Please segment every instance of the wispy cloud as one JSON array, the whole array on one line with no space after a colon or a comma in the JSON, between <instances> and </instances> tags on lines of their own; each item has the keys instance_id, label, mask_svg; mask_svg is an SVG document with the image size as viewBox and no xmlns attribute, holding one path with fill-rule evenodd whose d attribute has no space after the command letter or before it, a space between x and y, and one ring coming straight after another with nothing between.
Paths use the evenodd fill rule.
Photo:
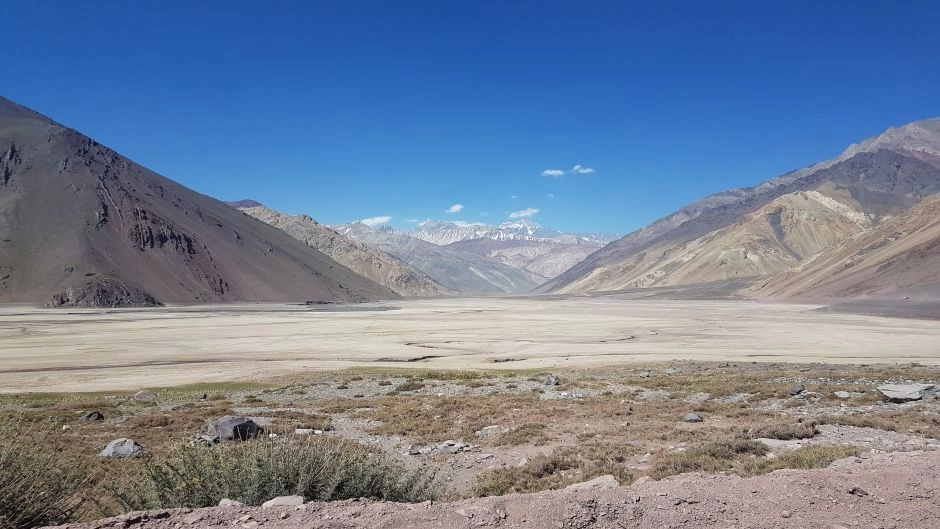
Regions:
<instances>
[{"instance_id":1,"label":"wispy cloud","mask_svg":"<svg viewBox=\"0 0 940 529\"><path fill-rule=\"evenodd\" d=\"M370 218L362 219L359 222L368 226L372 226L379 225L387 223L392 220L393 217L389 216L378 216Z\"/></svg>"},{"instance_id":2,"label":"wispy cloud","mask_svg":"<svg viewBox=\"0 0 940 529\"><path fill-rule=\"evenodd\" d=\"M536 208L527 208L522 210L516 211L509 213L509 217L514 219L518 218L522 218L531 217L539 213L540 209Z\"/></svg>"},{"instance_id":3,"label":"wispy cloud","mask_svg":"<svg viewBox=\"0 0 940 529\"><path fill-rule=\"evenodd\" d=\"M546 195L549 198L554 198L555 196L555 194L554 193L550 193Z\"/></svg>"},{"instance_id":4,"label":"wispy cloud","mask_svg":"<svg viewBox=\"0 0 940 529\"><path fill-rule=\"evenodd\" d=\"M481 226L485 224L478 222L456 221L452 221L454 225L455 225L459 227L466 227Z\"/></svg>"},{"instance_id":5,"label":"wispy cloud","mask_svg":"<svg viewBox=\"0 0 940 529\"><path fill-rule=\"evenodd\" d=\"M559 177L565 175L565 171L557 169L547 169L542 172L542 176Z\"/></svg>"},{"instance_id":6,"label":"wispy cloud","mask_svg":"<svg viewBox=\"0 0 940 529\"><path fill-rule=\"evenodd\" d=\"M595 171L593 168L587 167L577 163L570 171L566 171L558 169L550 169L542 171L542 176L545 176L557 178L564 176L567 174L573 175L594 173Z\"/></svg>"},{"instance_id":7,"label":"wispy cloud","mask_svg":"<svg viewBox=\"0 0 940 529\"><path fill-rule=\"evenodd\" d=\"M464 206L458 203L453 205L444 212L451 213L457 213L463 210Z\"/></svg>"},{"instance_id":8,"label":"wispy cloud","mask_svg":"<svg viewBox=\"0 0 940 529\"><path fill-rule=\"evenodd\" d=\"M512 199L516 199L518 198L517 195L511 195L510 199L511 198Z\"/></svg>"},{"instance_id":9,"label":"wispy cloud","mask_svg":"<svg viewBox=\"0 0 940 529\"><path fill-rule=\"evenodd\" d=\"M579 164L577 164L572 168L571 172L574 174L588 174L596 172L593 168L585 167Z\"/></svg>"}]
</instances>

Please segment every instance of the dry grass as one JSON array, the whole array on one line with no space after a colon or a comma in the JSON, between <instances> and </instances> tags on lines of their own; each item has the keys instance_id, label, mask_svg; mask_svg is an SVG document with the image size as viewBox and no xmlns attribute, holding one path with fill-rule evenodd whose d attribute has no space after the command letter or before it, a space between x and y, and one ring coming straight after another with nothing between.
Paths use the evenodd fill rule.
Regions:
<instances>
[{"instance_id":1,"label":"dry grass","mask_svg":"<svg viewBox=\"0 0 940 529\"><path fill-rule=\"evenodd\" d=\"M815 421L805 421L801 422L780 422L768 425L761 426L754 428L749 431L749 436L753 438L760 438L784 440L794 440L811 438L818 434Z\"/></svg>"},{"instance_id":2,"label":"dry grass","mask_svg":"<svg viewBox=\"0 0 940 529\"><path fill-rule=\"evenodd\" d=\"M493 444L499 446L516 446L526 444L531 444L537 446L543 445L550 439L546 432L546 428L545 424L528 423L502 433L494 438Z\"/></svg>"},{"instance_id":3,"label":"dry grass","mask_svg":"<svg viewBox=\"0 0 940 529\"><path fill-rule=\"evenodd\" d=\"M818 418L819 424L836 424L840 425L880 429L889 431L915 433L927 437L940 438L940 417L936 414L929 414L915 408L911 408L901 411L874 412L862 415L828 415Z\"/></svg>"}]
</instances>

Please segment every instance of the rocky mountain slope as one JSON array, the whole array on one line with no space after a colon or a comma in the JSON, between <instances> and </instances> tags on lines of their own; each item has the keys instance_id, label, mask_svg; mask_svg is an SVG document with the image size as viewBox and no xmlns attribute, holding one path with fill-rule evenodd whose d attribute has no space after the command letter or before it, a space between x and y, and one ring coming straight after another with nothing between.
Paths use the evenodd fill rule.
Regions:
<instances>
[{"instance_id":1,"label":"rocky mountain slope","mask_svg":"<svg viewBox=\"0 0 940 529\"><path fill-rule=\"evenodd\" d=\"M403 296L438 296L454 293L394 256L366 245L361 242L342 235L334 230L323 225L307 215L286 215L250 200L229 203L243 212L259 220L284 231L292 237L325 254L351 270L377 283L384 285Z\"/></svg>"},{"instance_id":2,"label":"rocky mountain slope","mask_svg":"<svg viewBox=\"0 0 940 529\"><path fill-rule=\"evenodd\" d=\"M750 295L761 298L802 298L825 299L906 294L911 297L940 296L940 197L928 200L870 230L846 239L789 270L764 280L747 291Z\"/></svg>"},{"instance_id":3,"label":"rocky mountain slope","mask_svg":"<svg viewBox=\"0 0 940 529\"><path fill-rule=\"evenodd\" d=\"M6 99L0 98L0 302L45 303L55 306L114 306L243 301L355 301L397 297L391 290L362 277L279 230L247 216L221 202L198 193L142 167L92 139Z\"/></svg>"},{"instance_id":4,"label":"rocky mountain slope","mask_svg":"<svg viewBox=\"0 0 940 529\"><path fill-rule=\"evenodd\" d=\"M546 279L531 273L473 253L428 242L387 226L367 226L361 222L348 225L335 227L339 233L395 256L447 288L455 291L467 293L527 293Z\"/></svg>"},{"instance_id":5,"label":"rocky mountain slope","mask_svg":"<svg viewBox=\"0 0 940 529\"><path fill-rule=\"evenodd\" d=\"M487 237L453 242L446 247L472 253L524 270L545 278L552 278L564 272L598 249L602 245L585 241L578 243L567 243L539 240L495 240Z\"/></svg>"},{"instance_id":6,"label":"rocky mountain slope","mask_svg":"<svg viewBox=\"0 0 940 529\"><path fill-rule=\"evenodd\" d=\"M759 266L706 266L707 261L722 253L744 255L740 240L729 232L716 233L744 220L779 198L799 192L816 191L877 222L912 206L924 198L940 190L940 118L909 124L850 147L838 157L782 176L751 188L730 190L707 197L600 249L566 272L542 285L539 290L543 292L574 292L614 290L637 284L660 285L721 280L730 276L762 275L773 272L790 259L785 256L771 257L778 263L771 267ZM780 209L779 219L789 216L807 226L793 229L807 239L808 248L838 240L839 230L814 241L817 233L825 232L830 228L809 226L821 218L832 220L830 215L799 218L797 203L794 210ZM771 236L760 236L760 245L773 248L776 232ZM792 234L787 246L797 245ZM689 273L698 266L702 272ZM803 259L809 255L797 252ZM730 272L739 267L741 272Z\"/></svg>"}]
</instances>

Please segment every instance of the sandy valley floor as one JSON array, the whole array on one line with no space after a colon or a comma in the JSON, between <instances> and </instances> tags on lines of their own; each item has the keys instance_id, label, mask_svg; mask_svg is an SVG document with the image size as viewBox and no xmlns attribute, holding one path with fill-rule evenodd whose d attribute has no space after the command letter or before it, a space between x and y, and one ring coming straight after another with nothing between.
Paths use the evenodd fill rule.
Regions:
<instances>
[{"instance_id":1,"label":"sandy valley floor","mask_svg":"<svg viewBox=\"0 0 940 529\"><path fill-rule=\"evenodd\" d=\"M249 305L128 310L48 310L10 306L0 308L0 392L118 390L212 381L259 379L306 370L362 366L437 369L549 368L588 367L636 361L644 362L676 359L850 363L909 362L940 365L940 322L815 312L813 306L729 301L683 301L629 300L601 298L470 298L402 301L354 306Z\"/></svg>"}]
</instances>

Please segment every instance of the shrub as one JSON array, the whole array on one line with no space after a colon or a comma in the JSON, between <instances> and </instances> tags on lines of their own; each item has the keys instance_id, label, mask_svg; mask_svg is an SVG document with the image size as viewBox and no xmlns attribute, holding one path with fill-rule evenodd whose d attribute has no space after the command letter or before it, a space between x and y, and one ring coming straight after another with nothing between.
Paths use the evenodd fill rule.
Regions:
<instances>
[{"instance_id":1,"label":"shrub","mask_svg":"<svg viewBox=\"0 0 940 529\"><path fill-rule=\"evenodd\" d=\"M312 438L299 441L264 440L212 447L180 446L163 461L146 463L133 488L110 491L124 507L133 510L160 508L215 506L224 497L250 505L258 505L276 496L299 494L309 500L330 501L362 497L400 502L418 502L436 497L436 489L432 475L424 471L408 471L399 463L382 454L355 443L323 438Z\"/></svg>"},{"instance_id":2,"label":"shrub","mask_svg":"<svg viewBox=\"0 0 940 529\"><path fill-rule=\"evenodd\" d=\"M419 390L425 387L425 384L421 382L407 381L400 384L393 390L399 392L407 392Z\"/></svg>"},{"instance_id":3,"label":"shrub","mask_svg":"<svg viewBox=\"0 0 940 529\"><path fill-rule=\"evenodd\" d=\"M76 495L84 480L74 468L65 468L61 465L51 436L24 431L18 423L0 423L1 434L0 439L0 529L17 529L60 524L70 521L82 502Z\"/></svg>"},{"instance_id":4,"label":"shrub","mask_svg":"<svg viewBox=\"0 0 940 529\"><path fill-rule=\"evenodd\" d=\"M654 460L649 472L650 477L657 479L688 472L707 472L711 473L734 469L735 465L742 457L759 456L766 455L769 449L765 444L756 441L740 440L711 443L690 449L684 452L659 456Z\"/></svg>"},{"instance_id":5,"label":"shrub","mask_svg":"<svg viewBox=\"0 0 940 529\"><path fill-rule=\"evenodd\" d=\"M810 421L806 422L784 423L779 423L762 426L754 429L750 431L750 436L756 438L763 438L783 440L791 440L811 438L818 434L815 422Z\"/></svg>"},{"instance_id":6,"label":"shrub","mask_svg":"<svg viewBox=\"0 0 940 529\"><path fill-rule=\"evenodd\" d=\"M543 424L528 423L508 431L500 433L494 440L494 444L500 446L508 445L513 446L521 445L529 443L538 446L544 445L548 438L546 431L547 427Z\"/></svg>"}]
</instances>

